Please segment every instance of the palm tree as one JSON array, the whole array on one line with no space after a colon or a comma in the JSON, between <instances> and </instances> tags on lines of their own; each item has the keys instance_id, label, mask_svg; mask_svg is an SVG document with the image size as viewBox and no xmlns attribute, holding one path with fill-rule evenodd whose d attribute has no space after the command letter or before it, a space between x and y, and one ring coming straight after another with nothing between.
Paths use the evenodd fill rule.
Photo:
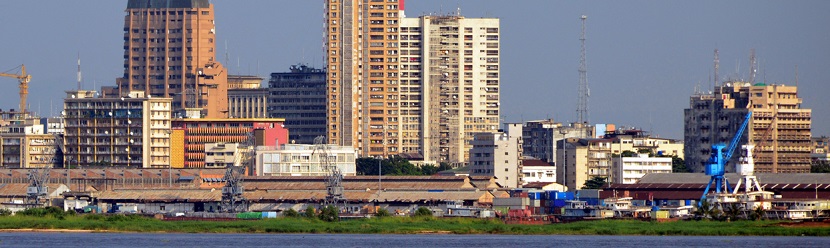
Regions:
<instances>
[{"instance_id":1,"label":"palm tree","mask_svg":"<svg viewBox=\"0 0 830 248\"><path fill-rule=\"evenodd\" d=\"M764 210L762 205L759 205L757 208L753 209L753 210L750 214L750 218L754 220L760 220L764 218L765 216L765 210Z\"/></svg>"},{"instance_id":2,"label":"palm tree","mask_svg":"<svg viewBox=\"0 0 830 248\"><path fill-rule=\"evenodd\" d=\"M724 212L726 215L728 221L737 220L740 216L744 209L743 205L737 204L730 204L728 205L724 205Z\"/></svg>"}]
</instances>

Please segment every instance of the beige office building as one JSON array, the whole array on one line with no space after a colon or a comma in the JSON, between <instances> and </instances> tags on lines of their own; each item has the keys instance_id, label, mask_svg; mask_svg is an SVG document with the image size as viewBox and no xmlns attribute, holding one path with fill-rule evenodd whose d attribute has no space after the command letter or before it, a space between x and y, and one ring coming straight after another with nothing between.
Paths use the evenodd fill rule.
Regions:
<instances>
[{"instance_id":1,"label":"beige office building","mask_svg":"<svg viewBox=\"0 0 830 248\"><path fill-rule=\"evenodd\" d=\"M216 59L216 28L214 22L215 18L213 6L208 0L129 0L125 11L124 28L124 76L117 79L119 96L124 96L133 91L143 91L147 97L172 98L172 109L179 114L185 108L201 108L206 118L225 118L228 110L227 86L227 74L225 68Z\"/></svg>"},{"instance_id":2,"label":"beige office building","mask_svg":"<svg viewBox=\"0 0 830 248\"><path fill-rule=\"evenodd\" d=\"M56 141L56 136L45 132L44 127L40 122L40 119L32 118L22 120L13 122L13 124L0 127L0 159L3 168L37 168L52 167L58 164L56 154L58 147Z\"/></svg>"},{"instance_id":3,"label":"beige office building","mask_svg":"<svg viewBox=\"0 0 830 248\"><path fill-rule=\"evenodd\" d=\"M64 104L64 124L65 128L64 147L64 164L74 166L109 166L151 168L166 168L170 166L171 108L171 98L153 98L145 97L141 91L135 91L121 98L108 98L96 97L96 91L78 91L68 91Z\"/></svg>"},{"instance_id":4,"label":"beige office building","mask_svg":"<svg viewBox=\"0 0 830 248\"><path fill-rule=\"evenodd\" d=\"M499 20L495 18L466 18L459 16L424 16L417 18L403 18L403 2L394 1L347 0L343 1L326 1L327 30L328 112L327 130L330 143L355 146L361 156L384 156L405 153L419 153L426 161L465 163L469 157L468 153L475 133L497 131L499 118Z\"/></svg>"},{"instance_id":5,"label":"beige office building","mask_svg":"<svg viewBox=\"0 0 830 248\"><path fill-rule=\"evenodd\" d=\"M752 118L740 141L740 146L749 142L755 144L755 173L809 173L811 160L811 110L800 107L803 100L797 96L797 86L753 84L743 82L728 82L716 88L713 94L694 94L690 100L690 108L685 110L685 156L687 166L695 172L702 172L710 155L711 145L719 143L729 144L749 110L753 112ZM739 156L734 155L725 169L733 173Z\"/></svg>"}]
</instances>

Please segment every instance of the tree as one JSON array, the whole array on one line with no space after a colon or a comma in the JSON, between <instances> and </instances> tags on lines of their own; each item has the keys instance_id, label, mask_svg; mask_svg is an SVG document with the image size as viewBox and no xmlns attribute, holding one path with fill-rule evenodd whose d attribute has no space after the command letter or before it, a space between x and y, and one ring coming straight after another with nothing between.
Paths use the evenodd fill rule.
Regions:
<instances>
[{"instance_id":1,"label":"tree","mask_svg":"<svg viewBox=\"0 0 830 248\"><path fill-rule=\"evenodd\" d=\"M449 170L453 169L453 168L450 164L445 162L442 162L439 164L438 171L442 171Z\"/></svg>"},{"instance_id":2,"label":"tree","mask_svg":"<svg viewBox=\"0 0 830 248\"><path fill-rule=\"evenodd\" d=\"M327 205L321 209L321 212L318 217L322 220L324 221L331 222L338 221L339 219L339 208L333 205Z\"/></svg>"},{"instance_id":3,"label":"tree","mask_svg":"<svg viewBox=\"0 0 830 248\"><path fill-rule=\"evenodd\" d=\"M704 200L704 201L700 203L700 205L694 212L695 218L699 220L702 219L713 219L717 220L721 218L722 212L718 209L711 205L708 200Z\"/></svg>"},{"instance_id":4,"label":"tree","mask_svg":"<svg viewBox=\"0 0 830 248\"><path fill-rule=\"evenodd\" d=\"M765 211L762 206L758 206L757 208L753 209L751 213L750 214L750 218L753 220L760 220L764 218L765 216Z\"/></svg>"},{"instance_id":5,"label":"tree","mask_svg":"<svg viewBox=\"0 0 830 248\"><path fill-rule=\"evenodd\" d=\"M727 205L724 205L724 210L723 210L727 221L733 221L739 219L744 209L743 205L737 204L731 204Z\"/></svg>"},{"instance_id":6,"label":"tree","mask_svg":"<svg viewBox=\"0 0 830 248\"><path fill-rule=\"evenodd\" d=\"M295 218L300 217L300 215L296 210L292 209L288 209L288 210L283 211L283 216L286 217L291 218Z\"/></svg>"},{"instance_id":7,"label":"tree","mask_svg":"<svg viewBox=\"0 0 830 248\"><path fill-rule=\"evenodd\" d=\"M414 215L420 217L429 217L433 216L432 211L429 209L425 207L420 207L415 211Z\"/></svg>"},{"instance_id":8,"label":"tree","mask_svg":"<svg viewBox=\"0 0 830 248\"><path fill-rule=\"evenodd\" d=\"M423 175L433 175L438 173L438 167L435 166L431 164L426 164L420 167L421 173Z\"/></svg>"},{"instance_id":9,"label":"tree","mask_svg":"<svg viewBox=\"0 0 830 248\"><path fill-rule=\"evenodd\" d=\"M691 171L686 165L684 159L678 157L677 155L673 155L672 158L672 172L675 173L690 173Z\"/></svg>"},{"instance_id":10,"label":"tree","mask_svg":"<svg viewBox=\"0 0 830 248\"><path fill-rule=\"evenodd\" d=\"M621 156L624 157L636 157L637 155L638 154L634 152L629 150L625 150L627 151L622 151L622 152Z\"/></svg>"},{"instance_id":11,"label":"tree","mask_svg":"<svg viewBox=\"0 0 830 248\"><path fill-rule=\"evenodd\" d=\"M607 178L603 177L596 176L591 179L585 182L585 183L582 188L583 189L601 189L606 183Z\"/></svg>"},{"instance_id":12,"label":"tree","mask_svg":"<svg viewBox=\"0 0 830 248\"><path fill-rule=\"evenodd\" d=\"M380 218L387 217L391 216L391 214L388 210L384 208L380 208L375 215L376 217Z\"/></svg>"},{"instance_id":13,"label":"tree","mask_svg":"<svg viewBox=\"0 0 830 248\"><path fill-rule=\"evenodd\" d=\"M316 210L313 206L308 206L305 211L304 214L304 216L308 218L312 218L312 219L317 217Z\"/></svg>"},{"instance_id":14,"label":"tree","mask_svg":"<svg viewBox=\"0 0 830 248\"><path fill-rule=\"evenodd\" d=\"M811 173L830 173L830 162L826 161L816 160L811 165Z\"/></svg>"}]
</instances>

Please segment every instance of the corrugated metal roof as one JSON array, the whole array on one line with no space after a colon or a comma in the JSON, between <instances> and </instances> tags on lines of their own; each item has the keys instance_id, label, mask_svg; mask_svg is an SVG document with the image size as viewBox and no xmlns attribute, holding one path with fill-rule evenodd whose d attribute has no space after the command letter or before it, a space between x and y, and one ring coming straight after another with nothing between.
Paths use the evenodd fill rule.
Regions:
<instances>
[{"instance_id":1,"label":"corrugated metal roof","mask_svg":"<svg viewBox=\"0 0 830 248\"><path fill-rule=\"evenodd\" d=\"M761 183L768 184L819 184L830 185L830 173L755 173L755 175ZM656 183L665 184L680 183L705 184L709 181L710 177L702 173L653 173L645 175L638 183ZM738 174L734 173L727 173L725 176L729 182L736 182L742 177Z\"/></svg>"},{"instance_id":2,"label":"corrugated metal roof","mask_svg":"<svg viewBox=\"0 0 830 248\"><path fill-rule=\"evenodd\" d=\"M100 192L98 199L106 201L122 201L165 202L183 201L190 202L216 202L221 200L221 190L194 190L190 189L186 190L171 190L167 189L161 190L155 190L142 189L138 190L120 190L104 191Z\"/></svg>"}]
</instances>

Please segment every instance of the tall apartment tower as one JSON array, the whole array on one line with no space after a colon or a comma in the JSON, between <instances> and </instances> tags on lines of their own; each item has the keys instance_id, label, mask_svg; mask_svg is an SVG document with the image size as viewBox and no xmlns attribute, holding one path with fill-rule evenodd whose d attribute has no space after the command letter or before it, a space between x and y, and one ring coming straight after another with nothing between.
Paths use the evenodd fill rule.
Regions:
<instances>
[{"instance_id":1,"label":"tall apartment tower","mask_svg":"<svg viewBox=\"0 0 830 248\"><path fill-rule=\"evenodd\" d=\"M383 156L398 153L392 146L395 139L396 129L399 124L397 115L398 109L398 41L400 16L403 10L403 1L345 0L325 0L326 31L326 57L328 69L327 123L329 143L356 147L362 156Z\"/></svg>"},{"instance_id":2,"label":"tall apartment tower","mask_svg":"<svg viewBox=\"0 0 830 248\"><path fill-rule=\"evenodd\" d=\"M326 54L328 67L327 128L330 143L355 146L361 156L384 156L402 153L417 153L423 155L425 161L462 163L467 161L475 132L497 132L499 119L499 20L495 18L466 18L459 16L424 16L417 18L403 18L403 1L392 0L384 1L360 0L330 1L326 2Z\"/></svg>"},{"instance_id":3,"label":"tall apartment tower","mask_svg":"<svg viewBox=\"0 0 830 248\"><path fill-rule=\"evenodd\" d=\"M173 112L181 113L186 108L202 109L204 116L210 118L224 118L228 109L227 88L227 74L225 68L216 59L216 31L214 23L214 7L208 0L129 0L126 11L124 30L124 76L117 80L119 96L124 96L135 90L142 91L149 97L173 98Z\"/></svg>"},{"instance_id":4,"label":"tall apartment tower","mask_svg":"<svg viewBox=\"0 0 830 248\"><path fill-rule=\"evenodd\" d=\"M752 111L753 115L739 145L743 145L751 141L756 147L754 152L755 172L768 173L810 173L811 131L811 110L801 108L802 99L797 96L797 86L756 84L752 85L744 82L728 82L722 86L716 87L713 94L696 94L690 98L690 108L685 109L685 156L687 166L695 172L702 172L710 155L711 145L718 143L729 143L748 111ZM739 156L735 155L729 164L736 163ZM735 171L734 166L727 166L727 171Z\"/></svg>"},{"instance_id":5,"label":"tall apartment tower","mask_svg":"<svg viewBox=\"0 0 830 248\"><path fill-rule=\"evenodd\" d=\"M409 99L417 99L409 112L421 115L421 134L419 138L423 140L422 150L425 160L455 163L462 163L468 161L472 141L476 133L488 132L493 133L498 131L500 102L499 97L500 88L499 53L500 42L499 18L469 18L449 15L447 16L424 16L417 18L405 18L402 30L408 27L408 35L401 35L401 61L404 61L401 84L401 94L410 94ZM401 130L408 130L406 126L402 126ZM405 114L405 108L400 113Z\"/></svg>"}]
</instances>

